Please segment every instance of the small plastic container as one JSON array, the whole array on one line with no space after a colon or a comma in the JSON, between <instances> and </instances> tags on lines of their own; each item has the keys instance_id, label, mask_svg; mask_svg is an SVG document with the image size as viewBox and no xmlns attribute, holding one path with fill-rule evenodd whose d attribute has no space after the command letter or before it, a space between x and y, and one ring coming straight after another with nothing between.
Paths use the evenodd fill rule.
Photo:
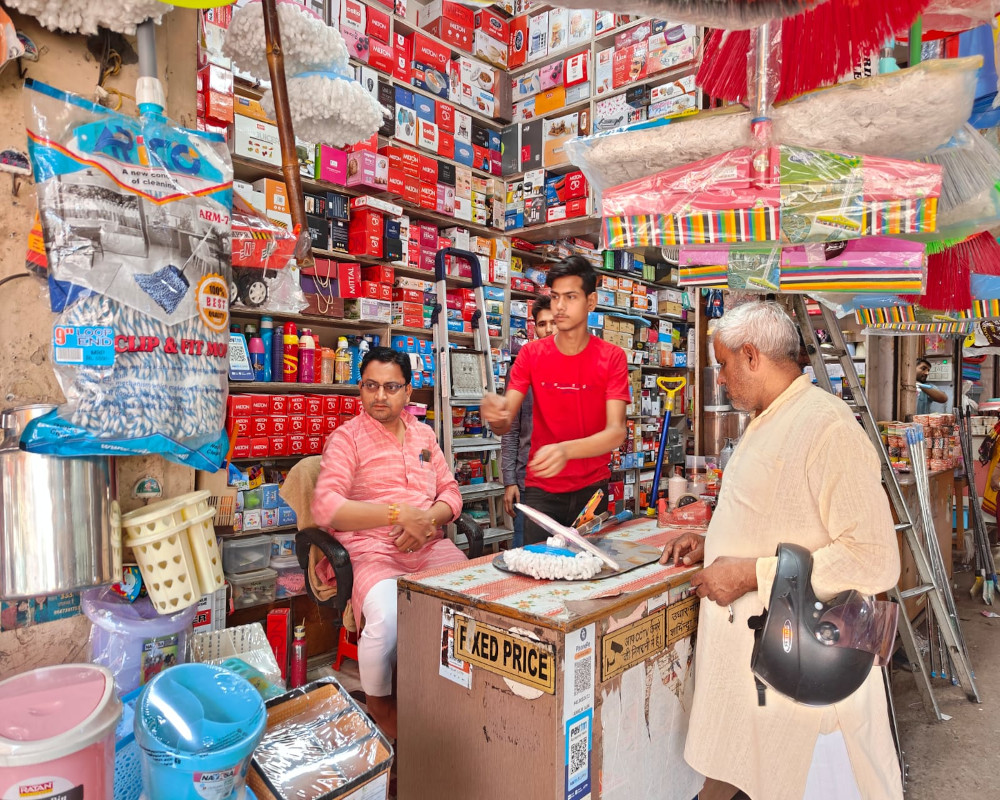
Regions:
<instances>
[{"instance_id":1,"label":"small plastic container","mask_svg":"<svg viewBox=\"0 0 1000 800\"><path fill-rule=\"evenodd\" d=\"M272 544L271 549L271 559L285 558L291 556L295 556L295 542L296 532L284 532L280 533L272 534L271 539Z\"/></svg>"},{"instance_id":2,"label":"small plastic container","mask_svg":"<svg viewBox=\"0 0 1000 800\"><path fill-rule=\"evenodd\" d=\"M233 592L232 596L234 609L239 609L274 602L276 590L277 571L265 567L251 572L231 575L229 579Z\"/></svg>"},{"instance_id":3,"label":"small plastic container","mask_svg":"<svg viewBox=\"0 0 1000 800\"><path fill-rule=\"evenodd\" d=\"M279 558L272 558L269 565L277 574L275 596L277 600L305 593L305 584L306 578L305 573L298 564L297 558L293 555Z\"/></svg>"},{"instance_id":4,"label":"small plastic container","mask_svg":"<svg viewBox=\"0 0 1000 800\"><path fill-rule=\"evenodd\" d=\"M258 535L225 539L223 546L223 565L226 575L231 576L236 574L254 571L268 566L271 555L272 544L270 535Z\"/></svg>"}]
</instances>

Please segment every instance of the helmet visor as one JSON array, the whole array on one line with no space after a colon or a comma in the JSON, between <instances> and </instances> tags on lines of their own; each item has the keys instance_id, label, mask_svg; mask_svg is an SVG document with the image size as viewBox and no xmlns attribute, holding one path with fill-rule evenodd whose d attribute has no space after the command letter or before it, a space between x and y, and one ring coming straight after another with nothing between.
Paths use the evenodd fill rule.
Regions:
<instances>
[{"instance_id":1,"label":"helmet visor","mask_svg":"<svg viewBox=\"0 0 1000 800\"><path fill-rule=\"evenodd\" d=\"M853 590L845 596L838 597L836 605L826 607L814 629L816 639L827 646L846 647L872 653L875 657L875 666L885 666L891 657L896 633L899 605L888 601L876 601Z\"/></svg>"}]
</instances>

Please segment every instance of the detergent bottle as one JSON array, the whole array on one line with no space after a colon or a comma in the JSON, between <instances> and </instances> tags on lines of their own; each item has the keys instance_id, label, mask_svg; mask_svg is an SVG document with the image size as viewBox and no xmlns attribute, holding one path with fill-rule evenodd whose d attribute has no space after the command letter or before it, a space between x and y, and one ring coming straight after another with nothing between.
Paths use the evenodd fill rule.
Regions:
<instances>
[{"instance_id":1,"label":"detergent bottle","mask_svg":"<svg viewBox=\"0 0 1000 800\"><path fill-rule=\"evenodd\" d=\"M298 338L295 324L289 321L285 323L284 327L283 342L283 382L297 382L298 378Z\"/></svg>"},{"instance_id":2,"label":"detergent bottle","mask_svg":"<svg viewBox=\"0 0 1000 800\"><path fill-rule=\"evenodd\" d=\"M272 381L272 375L273 355L272 351L274 330L273 329L273 319L269 316L263 316L261 319L261 337L264 347L264 364L262 380L266 382Z\"/></svg>"},{"instance_id":3,"label":"detergent bottle","mask_svg":"<svg viewBox=\"0 0 1000 800\"><path fill-rule=\"evenodd\" d=\"M315 340L310 329L304 329L299 341L298 381L304 383L316 383L316 378L315 361L316 353Z\"/></svg>"},{"instance_id":4,"label":"detergent bottle","mask_svg":"<svg viewBox=\"0 0 1000 800\"><path fill-rule=\"evenodd\" d=\"M350 382L352 363L347 337L342 336L338 338L337 349L335 355L335 369L334 382L340 384L345 384Z\"/></svg>"}]
</instances>

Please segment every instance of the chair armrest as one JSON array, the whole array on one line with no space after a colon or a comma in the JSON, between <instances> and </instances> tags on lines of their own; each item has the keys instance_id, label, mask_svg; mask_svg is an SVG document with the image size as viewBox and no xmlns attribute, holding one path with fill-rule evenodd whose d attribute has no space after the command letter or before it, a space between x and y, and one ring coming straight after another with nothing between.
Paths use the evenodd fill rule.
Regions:
<instances>
[{"instance_id":1,"label":"chair armrest","mask_svg":"<svg viewBox=\"0 0 1000 800\"><path fill-rule=\"evenodd\" d=\"M296 532L296 554L300 567L307 572L306 584L309 595L318 605L334 605L342 614L353 591L353 568L348 551L333 535L319 528L307 528ZM336 576L337 590L335 596L326 601L321 601L313 594L311 585L308 579L309 551L312 546L317 546L327 558Z\"/></svg>"},{"instance_id":2,"label":"chair armrest","mask_svg":"<svg viewBox=\"0 0 1000 800\"><path fill-rule=\"evenodd\" d=\"M458 518L455 523L458 530L466 536L468 544L468 555L471 560L482 556L484 548L483 534L482 529L478 523L467 513L462 513Z\"/></svg>"}]
</instances>

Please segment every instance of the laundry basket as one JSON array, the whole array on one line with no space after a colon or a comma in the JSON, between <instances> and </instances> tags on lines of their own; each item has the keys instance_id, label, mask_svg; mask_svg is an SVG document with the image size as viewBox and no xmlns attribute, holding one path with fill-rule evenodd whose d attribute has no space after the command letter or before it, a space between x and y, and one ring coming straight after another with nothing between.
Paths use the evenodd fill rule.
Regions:
<instances>
[{"instance_id":1,"label":"laundry basket","mask_svg":"<svg viewBox=\"0 0 1000 800\"><path fill-rule=\"evenodd\" d=\"M271 683L283 685L280 669L269 644L264 629L259 622L216 631L194 634L189 641L188 661L221 666L228 658L237 657L264 675Z\"/></svg>"}]
</instances>

